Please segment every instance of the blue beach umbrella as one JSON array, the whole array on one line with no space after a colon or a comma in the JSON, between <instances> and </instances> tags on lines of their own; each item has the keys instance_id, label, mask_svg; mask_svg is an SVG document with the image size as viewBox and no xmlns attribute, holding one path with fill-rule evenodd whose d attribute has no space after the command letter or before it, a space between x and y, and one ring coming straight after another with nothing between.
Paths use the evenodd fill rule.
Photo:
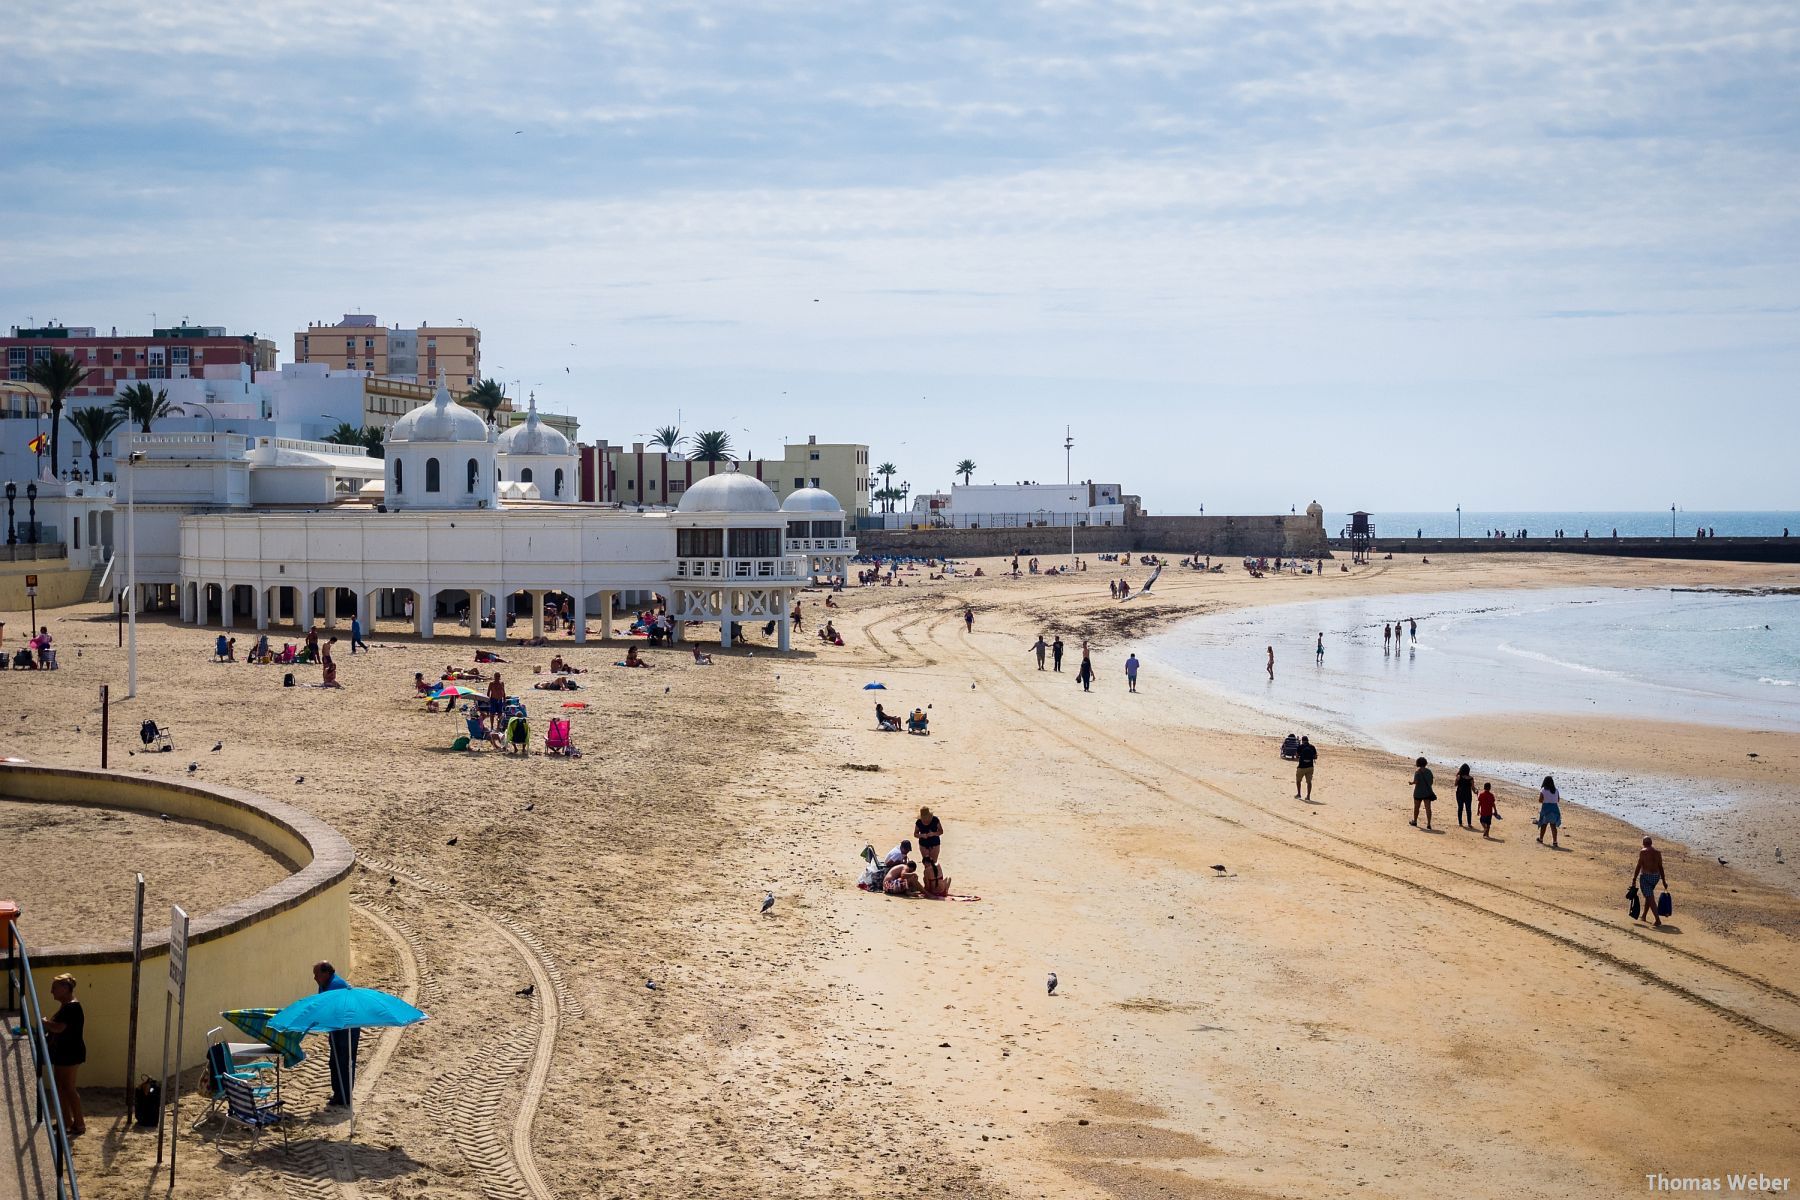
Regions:
<instances>
[{"instance_id":1,"label":"blue beach umbrella","mask_svg":"<svg viewBox=\"0 0 1800 1200\"><path fill-rule=\"evenodd\" d=\"M372 988L340 988L305 996L284 1008L268 1021L268 1028L300 1034L336 1031L355 1028L407 1026L426 1019L428 1015L398 997Z\"/></svg>"},{"instance_id":2,"label":"blue beach umbrella","mask_svg":"<svg viewBox=\"0 0 1800 1200\"><path fill-rule=\"evenodd\" d=\"M862 690L886 690L885 685L879 682L872 682L865 685Z\"/></svg>"}]
</instances>

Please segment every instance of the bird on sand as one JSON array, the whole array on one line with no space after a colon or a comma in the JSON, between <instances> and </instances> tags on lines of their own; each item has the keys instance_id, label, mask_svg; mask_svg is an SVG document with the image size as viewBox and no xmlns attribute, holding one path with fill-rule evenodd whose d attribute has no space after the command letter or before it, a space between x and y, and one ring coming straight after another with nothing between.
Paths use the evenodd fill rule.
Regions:
<instances>
[{"instance_id":1,"label":"bird on sand","mask_svg":"<svg viewBox=\"0 0 1800 1200\"><path fill-rule=\"evenodd\" d=\"M218 752L222 750L223 746L222 740L215 742L215 745L211 748L211 752Z\"/></svg>"},{"instance_id":2,"label":"bird on sand","mask_svg":"<svg viewBox=\"0 0 1800 1200\"><path fill-rule=\"evenodd\" d=\"M775 903L775 898L772 891L766 892L759 912L766 915L773 907Z\"/></svg>"},{"instance_id":3,"label":"bird on sand","mask_svg":"<svg viewBox=\"0 0 1800 1200\"><path fill-rule=\"evenodd\" d=\"M527 986L516 991L515 995L521 997L530 997L535 992L535 984L528 984Z\"/></svg>"},{"instance_id":4,"label":"bird on sand","mask_svg":"<svg viewBox=\"0 0 1800 1200\"><path fill-rule=\"evenodd\" d=\"M1056 974L1052 971L1047 978L1047 995L1054 995L1059 982Z\"/></svg>"},{"instance_id":5,"label":"bird on sand","mask_svg":"<svg viewBox=\"0 0 1800 1200\"><path fill-rule=\"evenodd\" d=\"M296 785L304 783L304 775L300 776L297 776L295 780Z\"/></svg>"},{"instance_id":6,"label":"bird on sand","mask_svg":"<svg viewBox=\"0 0 1800 1200\"><path fill-rule=\"evenodd\" d=\"M198 771L198 762L190 762L188 765L187 770L190 774Z\"/></svg>"},{"instance_id":7,"label":"bird on sand","mask_svg":"<svg viewBox=\"0 0 1800 1200\"><path fill-rule=\"evenodd\" d=\"M650 979L646 979L646 983L645 985L647 990L659 990L658 986Z\"/></svg>"},{"instance_id":8,"label":"bird on sand","mask_svg":"<svg viewBox=\"0 0 1800 1200\"><path fill-rule=\"evenodd\" d=\"M535 807L535 802L530 802L525 807L524 811L529 812L533 811Z\"/></svg>"},{"instance_id":9,"label":"bird on sand","mask_svg":"<svg viewBox=\"0 0 1800 1200\"><path fill-rule=\"evenodd\" d=\"M457 836L453 836L447 840L446 844L450 846L456 846L459 841L459 835Z\"/></svg>"},{"instance_id":10,"label":"bird on sand","mask_svg":"<svg viewBox=\"0 0 1800 1200\"><path fill-rule=\"evenodd\" d=\"M1727 861L1722 857L1717 857L1717 861L1721 866L1728 865Z\"/></svg>"},{"instance_id":11,"label":"bird on sand","mask_svg":"<svg viewBox=\"0 0 1800 1200\"><path fill-rule=\"evenodd\" d=\"M1210 868L1216 872L1223 874L1226 870L1225 866L1221 864L1213 864Z\"/></svg>"}]
</instances>

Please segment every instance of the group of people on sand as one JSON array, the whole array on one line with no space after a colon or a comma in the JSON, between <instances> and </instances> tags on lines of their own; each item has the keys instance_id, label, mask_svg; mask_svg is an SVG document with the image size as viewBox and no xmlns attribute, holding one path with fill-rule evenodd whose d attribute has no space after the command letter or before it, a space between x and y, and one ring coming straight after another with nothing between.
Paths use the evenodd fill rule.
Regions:
<instances>
[{"instance_id":1,"label":"group of people on sand","mask_svg":"<svg viewBox=\"0 0 1800 1200\"><path fill-rule=\"evenodd\" d=\"M870 876L879 870L879 890L886 895L907 897L948 898L952 881L943 871L939 861L943 834L943 824L928 806L922 806L915 821L914 837L918 839L918 861L913 860L914 841L905 838L881 859L878 866L872 864Z\"/></svg>"},{"instance_id":2,"label":"group of people on sand","mask_svg":"<svg viewBox=\"0 0 1800 1200\"><path fill-rule=\"evenodd\" d=\"M274 651L266 634L260 635L243 659L245 663L263 665L308 665L316 663L323 667L322 682L309 686L338 689L343 687L338 678L338 669L334 654L339 639L334 635L321 645L316 630L308 630L302 647L298 649L291 643L285 643L279 652ZM237 639L221 634L216 637L213 652L213 662L238 662ZM285 686L293 686L293 677L290 673L283 680ZM353 648L360 643L360 633L353 634Z\"/></svg>"},{"instance_id":3,"label":"group of people on sand","mask_svg":"<svg viewBox=\"0 0 1800 1200\"><path fill-rule=\"evenodd\" d=\"M904 726L909 732L917 734L927 734L929 730L929 716L923 708L916 707L913 711L904 718ZM901 717L887 713L882 704L877 701L875 713L878 730L885 732L898 731L902 728L903 721Z\"/></svg>"}]
</instances>

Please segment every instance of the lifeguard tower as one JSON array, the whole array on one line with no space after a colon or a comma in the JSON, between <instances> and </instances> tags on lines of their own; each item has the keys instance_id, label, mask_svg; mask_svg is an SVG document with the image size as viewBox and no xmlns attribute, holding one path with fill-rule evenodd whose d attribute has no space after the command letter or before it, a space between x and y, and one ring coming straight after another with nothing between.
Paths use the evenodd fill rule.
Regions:
<instances>
[{"instance_id":1,"label":"lifeguard tower","mask_svg":"<svg viewBox=\"0 0 1800 1200\"><path fill-rule=\"evenodd\" d=\"M1357 565L1368 562L1374 546L1374 534L1370 513L1363 511L1355 511L1350 514L1350 524L1341 531L1340 537L1348 542L1352 553L1352 562Z\"/></svg>"}]
</instances>

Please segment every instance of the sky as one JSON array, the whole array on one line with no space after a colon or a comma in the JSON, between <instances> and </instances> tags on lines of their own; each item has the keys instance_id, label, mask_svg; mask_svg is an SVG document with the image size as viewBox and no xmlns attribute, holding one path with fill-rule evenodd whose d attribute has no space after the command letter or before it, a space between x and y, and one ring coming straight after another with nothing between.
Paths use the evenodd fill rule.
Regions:
<instances>
[{"instance_id":1,"label":"sky","mask_svg":"<svg viewBox=\"0 0 1800 1200\"><path fill-rule=\"evenodd\" d=\"M1071 428L1074 477L1121 483L1153 512L1266 512L1318 500L1329 510L1799 508L1800 378L1800 5L1770 2L1278 0L997 3L389 2L304 7L251 0L77 0L17 7L0 29L0 103L7 114L0 220L0 326L52 320L141 332L179 318L272 336L290 359L294 331L356 311L407 325L464 321L482 328L484 372L580 420L583 440L633 441L665 423L729 432L739 452L776 454L783 439L866 442L917 491L947 487L959 459L976 461L975 482L1056 481Z\"/></svg>"}]
</instances>

